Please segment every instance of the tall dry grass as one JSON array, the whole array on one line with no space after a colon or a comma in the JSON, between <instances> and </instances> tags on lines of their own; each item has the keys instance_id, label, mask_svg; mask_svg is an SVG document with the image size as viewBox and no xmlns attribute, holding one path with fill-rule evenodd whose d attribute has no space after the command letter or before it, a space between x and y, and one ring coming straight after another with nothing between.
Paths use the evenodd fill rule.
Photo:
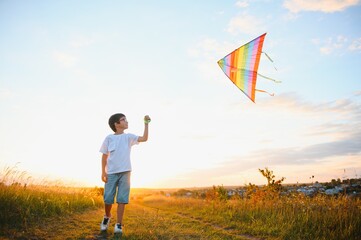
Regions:
<instances>
[{"instance_id":1,"label":"tall dry grass","mask_svg":"<svg viewBox=\"0 0 361 240\"><path fill-rule=\"evenodd\" d=\"M97 188L91 188L69 187L61 185L57 181L55 185L51 185L47 182L40 185L29 184L30 177L24 172L17 170L16 167L11 168L7 167L1 174L0 183L0 229L16 228L19 229L26 229L34 223L43 221L46 217L59 216L96 208L103 206L102 195L101 189Z\"/></svg>"},{"instance_id":2,"label":"tall dry grass","mask_svg":"<svg viewBox=\"0 0 361 240\"><path fill-rule=\"evenodd\" d=\"M184 214L197 219L220 226L227 229L231 229L242 234L248 234L269 239L325 239L329 240L334 239L361 239L361 203L360 199L352 199L345 196L339 197L331 197L323 195L319 195L312 198L299 194L295 194L288 196L281 196L271 199L264 198L236 199L226 201L197 199L189 198L179 198L159 196L147 197L143 199L143 204L156 208Z\"/></svg>"}]
</instances>

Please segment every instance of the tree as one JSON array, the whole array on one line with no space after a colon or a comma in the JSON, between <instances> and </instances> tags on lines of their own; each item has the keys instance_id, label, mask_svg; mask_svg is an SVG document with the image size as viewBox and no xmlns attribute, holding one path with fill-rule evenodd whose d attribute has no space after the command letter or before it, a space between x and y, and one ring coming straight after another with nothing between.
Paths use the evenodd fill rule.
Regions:
<instances>
[{"instance_id":1,"label":"tree","mask_svg":"<svg viewBox=\"0 0 361 240\"><path fill-rule=\"evenodd\" d=\"M285 179L283 176L280 180L275 180L275 175L274 175L272 170L270 170L266 167L263 171L263 169L259 169L260 173L266 178L268 183L267 186L268 188L272 190L281 191L282 189L282 183Z\"/></svg>"}]
</instances>

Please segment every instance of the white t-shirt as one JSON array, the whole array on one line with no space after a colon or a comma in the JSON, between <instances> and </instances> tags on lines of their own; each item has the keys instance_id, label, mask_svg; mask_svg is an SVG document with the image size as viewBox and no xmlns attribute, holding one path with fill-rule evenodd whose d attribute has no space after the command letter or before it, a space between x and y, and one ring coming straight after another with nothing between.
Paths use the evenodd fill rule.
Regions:
<instances>
[{"instance_id":1,"label":"white t-shirt","mask_svg":"<svg viewBox=\"0 0 361 240\"><path fill-rule=\"evenodd\" d=\"M107 136L104 141L100 149L100 152L108 155L106 170L107 173L110 174L122 172L131 171L131 164L130 157L131 147L136 144L138 144L138 136L128 133L125 133L117 135L112 134Z\"/></svg>"}]
</instances>

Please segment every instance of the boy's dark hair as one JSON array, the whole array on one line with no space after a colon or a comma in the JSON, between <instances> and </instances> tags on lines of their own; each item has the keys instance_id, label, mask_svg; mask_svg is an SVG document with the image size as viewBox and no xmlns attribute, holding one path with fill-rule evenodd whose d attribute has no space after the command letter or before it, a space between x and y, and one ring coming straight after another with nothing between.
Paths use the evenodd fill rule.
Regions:
<instances>
[{"instance_id":1,"label":"boy's dark hair","mask_svg":"<svg viewBox=\"0 0 361 240\"><path fill-rule=\"evenodd\" d=\"M114 114L110 117L108 122L111 129L115 132L116 132L115 123L118 123L120 118L125 117L125 115L121 113L117 113L115 114Z\"/></svg>"}]
</instances>

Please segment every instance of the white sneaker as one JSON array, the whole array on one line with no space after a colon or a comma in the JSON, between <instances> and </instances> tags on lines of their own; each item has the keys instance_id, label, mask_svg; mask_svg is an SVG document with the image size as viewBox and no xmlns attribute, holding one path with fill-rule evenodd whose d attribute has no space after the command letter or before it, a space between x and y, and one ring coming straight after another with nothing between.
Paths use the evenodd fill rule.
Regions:
<instances>
[{"instance_id":1,"label":"white sneaker","mask_svg":"<svg viewBox=\"0 0 361 240\"><path fill-rule=\"evenodd\" d=\"M116 225L115 223L114 232L114 233L118 233L122 234L122 228L121 224L117 223Z\"/></svg>"},{"instance_id":2,"label":"white sneaker","mask_svg":"<svg viewBox=\"0 0 361 240\"><path fill-rule=\"evenodd\" d=\"M105 215L100 225L101 232L102 231L103 231L107 230L110 222L110 217L107 217Z\"/></svg>"}]
</instances>

